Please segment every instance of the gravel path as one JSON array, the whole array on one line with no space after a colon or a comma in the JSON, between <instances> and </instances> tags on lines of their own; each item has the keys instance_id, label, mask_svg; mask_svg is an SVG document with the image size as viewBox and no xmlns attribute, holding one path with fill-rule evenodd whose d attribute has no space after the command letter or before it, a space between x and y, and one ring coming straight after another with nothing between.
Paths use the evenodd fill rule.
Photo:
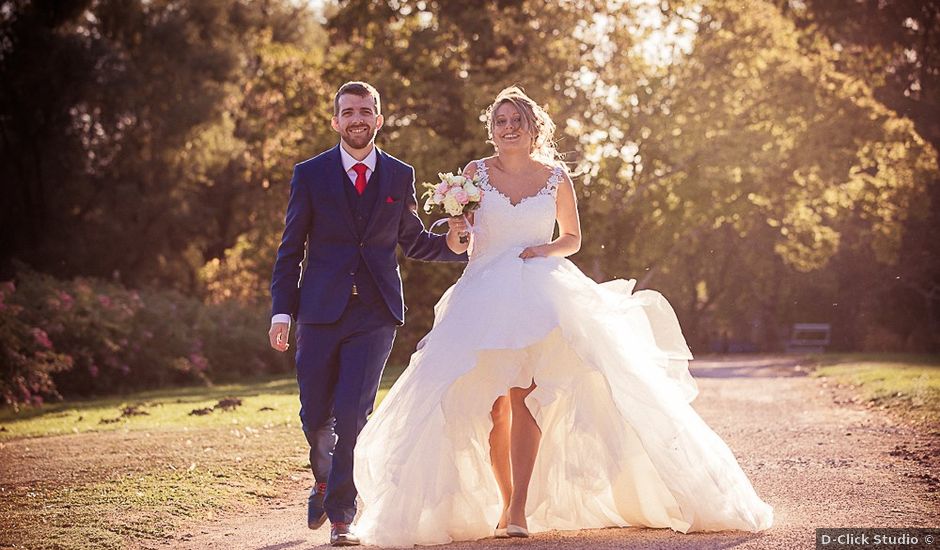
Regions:
<instances>
[{"instance_id":1,"label":"gravel path","mask_svg":"<svg viewBox=\"0 0 940 550\"><path fill-rule=\"evenodd\" d=\"M736 532L680 534L666 529L630 528L541 533L528 540L484 540L437 547L477 549L520 546L535 550L554 548L735 549L791 549L814 548L814 529L818 527L940 527L940 475L937 432L929 435L898 423L883 412L854 403L846 390L827 386L823 380L808 377L793 357L735 356L694 361L693 371L702 392L693 404L696 410L730 446L761 497L775 508L775 526L761 534ZM264 507L231 511L206 523L194 525L170 541L145 543L137 548L163 550L167 548L197 550L245 548L271 550L304 550L329 544L329 524L314 532L305 528L305 501L308 479L297 475Z\"/></svg>"}]
</instances>

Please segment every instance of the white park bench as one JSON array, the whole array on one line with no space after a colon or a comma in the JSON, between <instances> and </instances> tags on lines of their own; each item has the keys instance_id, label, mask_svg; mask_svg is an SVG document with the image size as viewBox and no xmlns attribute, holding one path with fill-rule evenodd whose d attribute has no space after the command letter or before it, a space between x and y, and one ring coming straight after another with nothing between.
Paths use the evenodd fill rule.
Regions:
<instances>
[{"instance_id":1,"label":"white park bench","mask_svg":"<svg viewBox=\"0 0 940 550\"><path fill-rule=\"evenodd\" d=\"M831 342L831 325L827 323L795 323L792 328L791 336L786 344L786 353L823 353L825 349Z\"/></svg>"}]
</instances>

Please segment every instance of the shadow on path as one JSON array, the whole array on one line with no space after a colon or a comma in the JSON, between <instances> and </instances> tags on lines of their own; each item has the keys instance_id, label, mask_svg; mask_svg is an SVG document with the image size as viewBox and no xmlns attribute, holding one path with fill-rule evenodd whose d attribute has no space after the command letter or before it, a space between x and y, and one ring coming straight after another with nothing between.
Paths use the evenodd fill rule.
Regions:
<instances>
[{"instance_id":1,"label":"shadow on path","mask_svg":"<svg viewBox=\"0 0 940 550\"><path fill-rule=\"evenodd\" d=\"M806 357L799 355L788 356L784 355L776 356L748 356L726 355L724 356L708 356L704 358L693 360L690 364L690 370L693 376L699 378L760 378L805 377L812 369Z\"/></svg>"}]
</instances>

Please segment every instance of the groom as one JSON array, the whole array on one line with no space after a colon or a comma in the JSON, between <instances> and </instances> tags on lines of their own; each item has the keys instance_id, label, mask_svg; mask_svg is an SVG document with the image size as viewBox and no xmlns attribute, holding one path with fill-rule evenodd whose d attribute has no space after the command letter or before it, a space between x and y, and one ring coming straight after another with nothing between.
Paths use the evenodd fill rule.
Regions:
<instances>
[{"instance_id":1,"label":"groom","mask_svg":"<svg viewBox=\"0 0 940 550\"><path fill-rule=\"evenodd\" d=\"M373 146L375 137L383 122L379 93L365 82L347 82L336 92L331 126L340 136L340 144L294 167L284 232L274 267L271 289L273 302L270 342L274 349L286 352L291 319L296 320L296 366L301 405L300 418L310 449L310 463L316 483L308 499L308 527L318 529L328 517L331 522L331 545L343 546L360 544L348 527L355 517L357 492L353 480L353 452L357 437L371 413L382 373L398 327L404 322L404 303L395 247L400 246L407 257L427 261L468 261L457 235L467 229L461 220L451 219L446 237L428 232L417 215L413 168Z\"/></svg>"}]
</instances>

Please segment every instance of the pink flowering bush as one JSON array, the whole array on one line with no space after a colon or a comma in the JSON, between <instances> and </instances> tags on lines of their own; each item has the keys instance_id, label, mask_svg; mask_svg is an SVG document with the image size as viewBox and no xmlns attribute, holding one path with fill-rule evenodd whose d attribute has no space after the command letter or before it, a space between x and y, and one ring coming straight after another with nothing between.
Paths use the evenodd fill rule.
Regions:
<instances>
[{"instance_id":1,"label":"pink flowering bush","mask_svg":"<svg viewBox=\"0 0 940 550\"><path fill-rule=\"evenodd\" d=\"M110 282L87 278L63 281L20 266L16 282L0 282L0 392L7 405L40 404L46 399L60 399L64 396L103 394L182 384L205 384L289 368L289 364L268 348L265 336L269 319L263 306L252 307L233 301L207 305L197 299L169 290L131 290Z\"/></svg>"},{"instance_id":2,"label":"pink flowering bush","mask_svg":"<svg viewBox=\"0 0 940 550\"><path fill-rule=\"evenodd\" d=\"M0 282L0 369L0 392L5 403L17 406L21 404L41 405L47 398L61 399L52 377L54 373L65 371L72 367L72 358L66 354L57 352L47 332L40 327L32 326L21 319L23 307L9 301L16 291L16 285L12 281Z\"/></svg>"}]
</instances>

